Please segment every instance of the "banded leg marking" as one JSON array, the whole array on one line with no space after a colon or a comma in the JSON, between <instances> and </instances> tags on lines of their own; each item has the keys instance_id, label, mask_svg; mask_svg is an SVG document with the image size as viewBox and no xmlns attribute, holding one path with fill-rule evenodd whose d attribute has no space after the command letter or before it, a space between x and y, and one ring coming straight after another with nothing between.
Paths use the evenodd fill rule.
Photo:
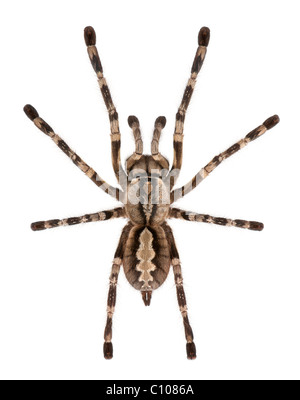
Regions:
<instances>
[{"instance_id":1,"label":"banded leg marking","mask_svg":"<svg viewBox=\"0 0 300 400\"><path fill-rule=\"evenodd\" d=\"M127 181L126 174L122 167L120 158L121 138L119 126L118 114L114 105L110 91L106 81L103 74L103 70L102 66L96 45L96 34L94 30L91 26L87 26L84 31L84 36L88 54L93 68L97 76L99 85L103 98L105 104L109 115L111 134L111 143L112 161L114 172L118 181L121 185L124 190Z\"/></svg>"},{"instance_id":2,"label":"banded leg marking","mask_svg":"<svg viewBox=\"0 0 300 400\"><path fill-rule=\"evenodd\" d=\"M105 359L111 359L113 356L112 333L112 320L115 308L116 302L117 286L118 276L124 255L124 251L127 239L130 231L133 225L129 222L123 229L122 232L117 249L115 253L109 281L110 282L107 303L107 317L106 324L104 332L104 341L103 350Z\"/></svg>"},{"instance_id":3,"label":"banded leg marking","mask_svg":"<svg viewBox=\"0 0 300 400\"><path fill-rule=\"evenodd\" d=\"M182 164L183 136L184 123L186 112L190 102L196 83L197 76L203 64L206 55L207 47L209 43L210 35L210 30L206 27L202 27L199 33L198 38L198 46L191 70L191 75L184 92L182 100L177 113L176 118L175 129L173 137L173 145L174 151L172 168L170 172L170 188L172 189L179 175Z\"/></svg>"},{"instance_id":4,"label":"banded leg marking","mask_svg":"<svg viewBox=\"0 0 300 400\"><path fill-rule=\"evenodd\" d=\"M272 129L279 121L278 115L274 115L266 120L263 124L259 126L246 135L243 139L233 145L223 152L216 156L203 168L194 176L192 180L185 185L180 188L174 190L171 194L171 203L183 197L197 187L199 183L203 181L211 172L225 160L247 145L249 143L253 141L264 134L268 130Z\"/></svg>"},{"instance_id":5,"label":"banded leg marking","mask_svg":"<svg viewBox=\"0 0 300 400\"><path fill-rule=\"evenodd\" d=\"M200 214L183 210L176 208L170 208L169 214L169 218L182 219L187 221L191 221L209 223L225 226L231 226L257 231L262 231L264 227L263 223L254 221L249 221L238 219L230 219L219 217L215 217L205 214Z\"/></svg>"},{"instance_id":6,"label":"banded leg marking","mask_svg":"<svg viewBox=\"0 0 300 400\"><path fill-rule=\"evenodd\" d=\"M113 260L113 264L109 280L110 282L107 303L107 317L105 329L104 334L104 357L107 359L111 359L113 356L113 349L111 341L112 339L112 322L113 314L115 309L116 301L116 293L118 277L122 261L120 258L116 258Z\"/></svg>"},{"instance_id":7,"label":"banded leg marking","mask_svg":"<svg viewBox=\"0 0 300 400\"><path fill-rule=\"evenodd\" d=\"M181 314L182 315L185 332L185 335L187 343L186 345L187 357L189 359L196 359L196 347L193 340L193 334L192 329L190 325L188 317L187 308L186 298L183 286L183 280L181 268L180 264L180 260L176 258L177 259L172 259L172 263L177 294L178 303Z\"/></svg>"},{"instance_id":8,"label":"banded leg marking","mask_svg":"<svg viewBox=\"0 0 300 400\"><path fill-rule=\"evenodd\" d=\"M39 231L52 228L63 226L68 226L73 225L90 222L102 221L111 219L116 218L125 217L125 208L121 207L113 209L90 214L86 214L82 216L76 217L72 217L59 220L60 219L54 219L46 221L38 221L31 224L31 229L34 231Z\"/></svg>"},{"instance_id":9,"label":"banded leg marking","mask_svg":"<svg viewBox=\"0 0 300 400\"><path fill-rule=\"evenodd\" d=\"M186 297L183 286L183 280L179 256L174 237L171 229L166 223L162 225L165 231L169 245L171 259L171 263L173 268L175 283L176 287L177 297L179 308L183 319L183 323L185 332L186 341L187 341L186 345L187 359L196 359L196 348L195 344L193 340L193 332L188 318Z\"/></svg>"},{"instance_id":10,"label":"banded leg marking","mask_svg":"<svg viewBox=\"0 0 300 400\"><path fill-rule=\"evenodd\" d=\"M99 187L107 193L118 200L121 198L121 193L122 193L119 189L112 186L107 183L87 164L73 151L61 137L57 135L49 125L41 118L40 118L38 113L34 107L28 104L24 107L24 111L28 118L44 133L51 138L56 145L66 154L79 169L83 172Z\"/></svg>"}]
</instances>

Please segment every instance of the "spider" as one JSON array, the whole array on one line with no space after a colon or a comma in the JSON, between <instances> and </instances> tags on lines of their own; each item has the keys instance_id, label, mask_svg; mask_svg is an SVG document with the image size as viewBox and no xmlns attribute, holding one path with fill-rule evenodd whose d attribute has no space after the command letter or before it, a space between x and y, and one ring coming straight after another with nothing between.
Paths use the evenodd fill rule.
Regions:
<instances>
[{"instance_id":1,"label":"spider","mask_svg":"<svg viewBox=\"0 0 300 400\"><path fill-rule=\"evenodd\" d=\"M115 107L106 81L103 74L103 70L96 46L96 35L94 29L89 26L83 31L88 54L93 68L97 76L101 92L109 115L111 134L111 150L113 170L121 189L110 186L67 145L39 115L35 108L30 105L24 106L24 112L42 132L51 138L54 142L73 162L83 172L99 187L117 200L122 202L123 206L112 209L70 218L35 222L31 224L32 231L38 231L61 226L106 220L123 217L129 220L122 231L114 257L110 276L107 306L107 318L105 327L103 352L106 359L113 358L112 333L112 320L116 302L116 290L120 267L123 266L126 278L133 287L141 292L142 298L146 306L150 305L152 291L161 286L167 277L172 265L174 275L178 302L183 321L185 331L187 359L196 359L196 349L193 339L193 333L189 321L180 260L172 231L166 220L172 218L243 228L258 231L263 230L263 224L259 222L223 218L181 210L172 206L173 203L189 193L218 166L226 159L279 123L279 117L274 115L226 150L215 157L207 164L184 186L174 189L182 164L184 120L193 92L198 74L204 61L210 37L210 29L202 26L198 36L198 46L191 70L191 74L186 87L177 113L173 141L174 155L171 169L168 161L159 151L159 142L162 130L166 123L166 118L162 116L156 118L151 146L151 155L144 155L139 120L134 116L128 116L128 123L133 132L135 143L135 151L126 161L125 170L121 164L120 157L121 137L119 129L118 114Z\"/></svg>"}]
</instances>

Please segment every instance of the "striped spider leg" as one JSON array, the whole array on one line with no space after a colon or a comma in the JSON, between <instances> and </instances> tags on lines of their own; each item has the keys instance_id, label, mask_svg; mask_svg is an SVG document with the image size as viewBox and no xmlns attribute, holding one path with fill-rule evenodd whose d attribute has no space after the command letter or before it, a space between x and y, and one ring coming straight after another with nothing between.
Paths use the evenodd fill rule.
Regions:
<instances>
[{"instance_id":1,"label":"striped spider leg","mask_svg":"<svg viewBox=\"0 0 300 400\"><path fill-rule=\"evenodd\" d=\"M46 221L36 221L31 224L31 229L34 231L38 231L63 226L68 226L91 222L103 221L121 217L125 218L126 216L124 207L119 207L114 209L102 211L95 213L86 214L82 216L76 217L71 217L63 219L54 219Z\"/></svg>"},{"instance_id":2,"label":"striped spider leg","mask_svg":"<svg viewBox=\"0 0 300 400\"><path fill-rule=\"evenodd\" d=\"M116 291L119 271L121 266L123 262L124 253L128 236L133 226L129 221L123 229L122 232L117 249L115 253L113 263L109 280L110 282L107 303L107 319L104 334L104 340L103 351L105 359L111 359L113 356L113 348L111 340L112 338L112 319L116 303Z\"/></svg>"},{"instance_id":3,"label":"striped spider leg","mask_svg":"<svg viewBox=\"0 0 300 400\"><path fill-rule=\"evenodd\" d=\"M122 196L122 191L108 184L86 163L74 152L60 136L56 134L50 126L41 118L40 118L38 113L34 107L28 104L24 106L24 111L28 118L33 121L36 126L44 133L51 138L56 145L69 157L78 168L82 171L99 187L107 193L118 200L120 200Z\"/></svg>"},{"instance_id":4,"label":"striped spider leg","mask_svg":"<svg viewBox=\"0 0 300 400\"><path fill-rule=\"evenodd\" d=\"M200 214L193 212L187 211L172 207L169 211L169 218L182 219L182 220L208 223L225 226L233 226L246 229L257 231L261 231L264 227L263 223L254 221L249 221L238 219L234 219L234 220L221 217L215 217L205 214Z\"/></svg>"},{"instance_id":5,"label":"striped spider leg","mask_svg":"<svg viewBox=\"0 0 300 400\"><path fill-rule=\"evenodd\" d=\"M178 252L172 230L168 224L164 222L163 227L165 232L169 246L171 262L173 269L176 288L178 304L183 320L184 327L186 340L187 342L186 346L187 358L190 359L196 359L196 348L195 344L193 340L193 332L188 319L187 307L186 298L183 286L183 280L180 261Z\"/></svg>"},{"instance_id":6,"label":"striped spider leg","mask_svg":"<svg viewBox=\"0 0 300 400\"><path fill-rule=\"evenodd\" d=\"M247 144L261 136L268 130L272 129L276 125L279 123L279 118L277 114L273 116L268 118L264 123L253 130L249 133L242 139L233 145L223 152L216 156L204 167L186 184L180 188L176 189L171 192L170 199L171 204L189 193L193 190L218 166L225 160L247 145Z\"/></svg>"},{"instance_id":7,"label":"striped spider leg","mask_svg":"<svg viewBox=\"0 0 300 400\"><path fill-rule=\"evenodd\" d=\"M109 115L111 134L111 141L112 163L115 175L122 188L125 189L127 182L127 176L121 164L120 156L121 140L121 136L119 126L118 114L115 106L113 102L109 88L103 74L103 70L96 45L96 34L94 30L90 25L84 29L84 36L87 49L90 60L98 79L98 83Z\"/></svg>"},{"instance_id":8,"label":"striped spider leg","mask_svg":"<svg viewBox=\"0 0 300 400\"><path fill-rule=\"evenodd\" d=\"M169 174L170 186L170 190L174 186L179 175L182 164L183 140L183 133L185 116L196 84L196 80L199 73L203 64L205 58L210 37L210 30L206 27L202 27L199 32L198 39L198 46L191 70L191 74L184 92L182 100L177 112L176 116L176 120L175 129L173 137L173 147L174 151L173 160L173 164Z\"/></svg>"}]
</instances>

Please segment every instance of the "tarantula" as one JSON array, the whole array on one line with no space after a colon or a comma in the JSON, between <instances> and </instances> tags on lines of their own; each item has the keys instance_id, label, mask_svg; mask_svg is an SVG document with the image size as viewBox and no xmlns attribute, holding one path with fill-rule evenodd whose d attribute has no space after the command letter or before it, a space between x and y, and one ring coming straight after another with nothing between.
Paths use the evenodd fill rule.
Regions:
<instances>
[{"instance_id":1,"label":"tarantula","mask_svg":"<svg viewBox=\"0 0 300 400\"><path fill-rule=\"evenodd\" d=\"M35 222L31 224L32 230L37 231L56 227L123 217L129 220L123 229L114 257L110 278L107 308L107 320L104 335L104 358L109 359L113 358L112 333L112 319L116 302L116 290L119 272L122 264L127 279L132 286L141 292L142 298L146 306L150 305L152 291L161 286L167 277L171 264L173 268L179 306L185 330L187 359L196 359L196 349L193 339L193 334L188 317L186 300L179 256L172 231L166 220L172 218L243 228L258 231L263 230L263 224L259 222L216 217L182 210L171 206L174 202L189 193L220 164L226 159L279 123L279 117L275 115L267 119L264 123L253 130L242 139L215 157L194 176L192 180L180 188L173 189L182 166L183 132L185 116L192 96L198 74L205 58L210 37L210 30L206 27L202 27L198 36L198 46L191 70L191 74L184 92L176 117L173 146L174 150L173 163L170 169L168 160L159 152L159 142L162 130L166 123L166 118L162 116L156 118L151 146L151 155L143 155L143 144L138 119L134 116L129 116L128 123L132 129L135 141L135 151L126 161L126 169L122 167L120 159L120 135L118 117L108 86L103 74L103 70L96 46L96 35L94 29L89 26L84 29L84 36L90 61L96 73L101 92L109 115L111 134L111 149L113 169L121 189L113 187L107 183L66 144L40 116L31 104L24 107L25 113L41 131L51 138L54 142L96 185L116 199L122 202L125 206L77 217Z\"/></svg>"}]
</instances>

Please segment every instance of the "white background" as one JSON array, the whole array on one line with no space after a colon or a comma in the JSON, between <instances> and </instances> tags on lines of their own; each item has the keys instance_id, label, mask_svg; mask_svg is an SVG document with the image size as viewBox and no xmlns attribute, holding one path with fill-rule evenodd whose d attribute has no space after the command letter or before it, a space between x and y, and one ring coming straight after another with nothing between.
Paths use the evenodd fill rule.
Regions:
<instances>
[{"instance_id":1,"label":"white background","mask_svg":"<svg viewBox=\"0 0 300 400\"><path fill-rule=\"evenodd\" d=\"M0 88L1 175L0 378L27 379L300 379L299 266L299 70L299 11L297 1L109 1L27 1L2 2L0 16L1 63ZM193 328L198 354L196 361L186 360L184 331L177 303L172 273L163 286L153 294L151 306L146 308L139 293L130 286L121 271L113 329L114 359L106 362L102 356L103 334L106 317L106 301L111 263L124 220L116 220L37 232L29 230L32 221L81 215L115 207L118 203L101 191L78 170L55 145L28 120L22 110L26 102L34 105L42 116L67 143L107 181L116 184L111 166L109 125L105 107L86 53L82 30L87 25L94 26L104 71L120 116L123 161L133 151L134 145L127 118L131 114L137 115L140 121L146 150L149 151L154 119L163 114L168 120L161 142L161 152L172 160L172 138L176 110L180 102L197 46L197 35L201 26L210 26L211 38L205 63L201 71L185 124L184 161L179 184L184 184L215 155L224 150L276 112L281 118L280 124L216 169L197 189L178 204L182 208L212 215L261 221L266 225L263 233L182 221L171 221L181 258L191 324Z\"/></svg>"}]
</instances>

